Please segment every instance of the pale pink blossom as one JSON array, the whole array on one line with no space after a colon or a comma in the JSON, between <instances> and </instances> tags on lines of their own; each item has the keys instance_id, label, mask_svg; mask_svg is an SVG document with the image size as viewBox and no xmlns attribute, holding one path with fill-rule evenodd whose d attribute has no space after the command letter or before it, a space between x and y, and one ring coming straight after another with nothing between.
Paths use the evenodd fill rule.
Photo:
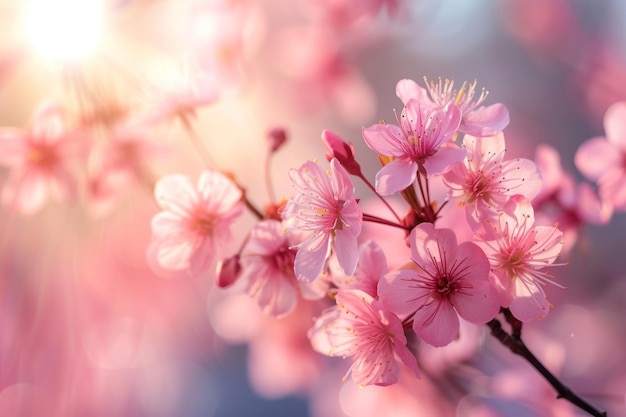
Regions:
<instances>
[{"instance_id":1,"label":"pale pink blossom","mask_svg":"<svg viewBox=\"0 0 626 417\"><path fill-rule=\"evenodd\" d=\"M152 218L152 242L148 252L153 254L158 265L167 270L186 270L194 276L206 272L210 264L216 257L216 251L219 244L228 242L231 237L230 227L235 219L243 213L242 192L232 182L222 174L213 170L204 170L199 177L198 182L194 185L189 177L182 175L171 175L161 178L157 183L155 189L155 199L162 210Z\"/></svg>"},{"instance_id":2,"label":"pale pink blossom","mask_svg":"<svg viewBox=\"0 0 626 417\"><path fill-rule=\"evenodd\" d=\"M550 306L543 288L547 283L563 287L554 281L552 276L542 270L546 267L560 265L553 263L561 252L563 244L563 233L555 227L535 226L534 212L529 200L518 195L511 198L504 208L496 222L492 223L495 239L477 241L487 255L498 287L501 291L501 302L503 307L509 307L514 316L524 322L543 317L548 314Z\"/></svg>"},{"instance_id":3,"label":"pale pink blossom","mask_svg":"<svg viewBox=\"0 0 626 417\"><path fill-rule=\"evenodd\" d=\"M323 270L333 248L341 268L346 275L353 275L358 263L358 248L357 239L361 231L362 223L362 213L354 196L354 186L348 174L337 160L333 159L330 163L331 169L325 172L316 162L308 161L299 168L290 170L290 177L299 194L289 200L282 214L287 229L302 231L303 241L296 245L298 249L295 261L296 277L309 281L315 280Z\"/></svg>"},{"instance_id":4,"label":"pale pink blossom","mask_svg":"<svg viewBox=\"0 0 626 417\"><path fill-rule=\"evenodd\" d=\"M580 146L575 156L575 162L578 169L588 178L598 183L601 199L614 206L616 210L626 210L626 102L617 102L607 109L604 119L605 137L595 137L587 141Z\"/></svg>"},{"instance_id":5,"label":"pale pink blossom","mask_svg":"<svg viewBox=\"0 0 626 417\"><path fill-rule=\"evenodd\" d=\"M426 81L427 89L422 88L414 81L409 79L401 80L398 84L396 90L397 94L406 105L411 98L425 105L436 108L442 108L450 104L457 106L461 113L461 120L458 130L463 133L479 137L493 136L504 129L509 123L509 112L503 104L497 103L487 107L482 106L489 93L483 88L478 98L474 97L476 93L476 80L472 83L464 82L459 90L455 89L453 80L439 78L438 83Z\"/></svg>"},{"instance_id":6,"label":"pale pink blossom","mask_svg":"<svg viewBox=\"0 0 626 417\"><path fill-rule=\"evenodd\" d=\"M239 279L244 283L246 292L255 299L260 308L268 315L276 317L282 317L292 312L296 307L298 300L298 283L294 270L295 250L290 248L292 239L290 235L282 230L281 222L274 220L265 220L256 224L250 232L249 238L241 252L241 261L242 269Z\"/></svg>"},{"instance_id":7,"label":"pale pink blossom","mask_svg":"<svg viewBox=\"0 0 626 417\"><path fill-rule=\"evenodd\" d=\"M479 229L483 220L502 208L511 196L520 194L531 200L540 192L542 182L536 164L531 160L519 158L505 161L504 156L506 150L504 135L500 133L492 137L477 137L465 135L463 141L463 145L467 152L467 156L464 161L456 164L443 175L445 184L450 188L451 197L460 197L459 204L466 207L467 220L474 229Z\"/></svg>"},{"instance_id":8,"label":"pale pink blossom","mask_svg":"<svg viewBox=\"0 0 626 417\"><path fill-rule=\"evenodd\" d=\"M456 338L460 329L459 316L472 323L479 324L485 323L495 317L499 310L500 304L494 295L489 279L489 262L484 252L471 241L458 244L454 231L447 229L435 229L431 223L422 223L413 229L410 238L412 259L418 269L401 269L390 272L379 282L379 298L392 311L401 316L413 316L413 329L424 341L434 346L445 346Z\"/></svg>"},{"instance_id":9,"label":"pale pink blossom","mask_svg":"<svg viewBox=\"0 0 626 417\"><path fill-rule=\"evenodd\" d=\"M415 99L409 99L396 123L400 126L384 124L376 124L363 129L362 133L365 141L370 148L379 154L394 158L391 162L384 166L376 175L376 191L382 195L390 195L400 192L412 184L416 179L418 169L422 175L431 175L441 173L452 164L463 159L466 151L449 142L457 132L461 115L458 109L452 104L440 109L434 109L430 106L422 105Z\"/></svg>"},{"instance_id":10,"label":"pale pink blossom","mask_svg":"<svg viewBox=\"0 0 626 417\"><path fill-rule=\"evenodd\" d=\"M61 107L55 103L48 102L38 107L29 130L3 129L0 133L0 165L10 168L9 176L3 186L2 195L3 203L23 214L31 214L37 211L52 197L62 201L71 201L76 198L78 190L78 182L70 166L73 159L86 158L90 139L80 130L66 128Z\"/></svg>"},{"instance_id":11,"label":"pale pink blossom","mask_svg":"<svg viewBox=\"0 0 626 417\"><path fill-rule=\"evenodd\" d=\"M310 334L314 348L325 355L344 357L353 356L353 362L344 379L351 373L354 382L363 386L370 385L390 385L398 382L401 370L399 361L403 363L418 377L420 376L415 357L406 346L407 342L400 319L370 295L360 290L340 290L336 296L337 306L326 311L318 320ZM318 342L326 337L327 343ZM330 350L320 350L328 346Z\"/></svg>"}]
</instances>

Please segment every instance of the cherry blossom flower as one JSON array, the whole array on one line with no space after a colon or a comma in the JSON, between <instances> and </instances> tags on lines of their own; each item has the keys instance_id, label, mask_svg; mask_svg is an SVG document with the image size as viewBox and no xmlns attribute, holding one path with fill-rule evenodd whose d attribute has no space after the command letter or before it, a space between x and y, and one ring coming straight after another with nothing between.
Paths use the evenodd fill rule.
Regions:
<instances>
[{"instance_id":1,"label":"cherry blossom flower","mask_svg":"<svg viewBox=\"0 0 626 417\"><path fill-rule=\"evenodd\" d=\"M487 254L498 288L502 291L501 302L504 307L508 307L516 318L524 322L543 317L548 314L550 306L543 288L548 283L564 288L554 281L552 276L541 270L549 266L559 266L553 263L561 252L563 244L563 233L555 227L535 226L534 211L529 201L520 194L512 197L503 209L497 221L493 225L497 238L490 240L480 240L476 242Z\"/></svg>"},{"instance_id":2,"label":"cherry blossom flower","mask_svg":"<svg viewBox=\"0 0 626 417\"><path fill-rule=\"evenodd\" d=\"M242 270L239 279L245 283L247 293L256 300L258 305L266 314L276 317L283 317L293 311L298 301L298 284L294 271L295 250L290 249L290 235L283 232L281 222L274 220L264 220L259 223L251 230L249 238L242 251L241 258Z\"/></svg>"},{"instance_id":3,"label":"cherry blossom flower","mask_svg":"<svg viewBox=\"0 0 626 417\"><path fill-rule=\"evenodd\" d=\"M300 230L304 234L303 241L295 246L298 250L295 261L296 277L312 282L321 274L333 247L341 268L345 274L352 275L358 263L358 249L357 238L361 232L362 222L362 213L354 196L354 186L348 174L336 158L330 161L331 169L326 172L315 162L308 161L299 168L290 170L289 176L300 194L289 200L283 212L283 219L288 230Z\"/></svg>"},{"instance_id":4,"label":"cherry blossom flower","mask_svg":"<svg viewBox=\"0 0 626 417\"><path fill-rule=\"evenodd\" d=\"M70 169L70 163L73 158L87 157L89 139L79 130L69 130L65 127L62 108L55 103L47 102L40 106L34 116L30 129L25 131L14 129L6 129L0 132L0 165L12 168L2 191L2 202L24 214L32 214L41 208L51 196L61 201L71 201L76 197L78 184Z\"/></svg>"},{"instance_id":5,"label":"cherry blossom flower","mask_svg":"<svg viewBox=\"0 0 626 417\"><path fill-rule=\"evenodd\" d=\"M164 177L157 182L155 189L155 198L162 210L152 218L152 242L148 252L153 254L158 265L167 270L185 270L194 275L198 275L206 271L215 257L216 248L219 243L229 241L231 237L230 227L234 220L242 214L244 206L241 202L242 192L227 178L215 170L203 170L195 187L189 177L177 174Z\"/></svg>"},{"instance_id":6,"label":"cherry blossom flower","mask_svg":"<svg viewBox=\"0 0 626 417\"><path fill-rule=\"evenodd\" d=\"M400 192L410 185L415 181L418 170L425 175L431 175L441 173L450 165L463 159L466 152L454 144L448 143L456 133L460 120L460 111L453 105L448 105L441 109L433 109L429 106L421 105L416 99L411 99L406 103L399 119L397 119L398 125L376 124L362 130L362 134L365 141L370 148L379 154L394 158L391 162L383 167L376 175L376 191L382 195L390 195Z\"/></svg>"},{"instance_id":7,"label":"cherry blossom flower","mask_svg":"<svg viewBox=\"0 0 626 417\"><path fill-rule=\"evenodd\" d=\"M415 357L406 346L406 339L400 319L392 313L370 295L360 290L340 290L336 296L337 306L328 310L319 318L310 334L314 348L320 352L330 356L353 357L353 363L344 377L350 374L355 383L362 385L390 385L398 382L401 370L397 358L403 363L418 377L420 376ZM327 344L318 342L323 339L327 337ZM325 346L330 346L330 350L321 351Z\"/></svg>"},{"instance_id":8,"label":"cherry blossom flower","mask_svg":"<svg viewBox=\"0 0 626 417\"><path fill-rule=\"evenodd\" d=\"M608 203L612 204L616 210L626 210L626 121L626 102L618 102L609 107L604 118L605 137L595 137L582 144L575 155L575 162L578 169L589 179L598 183L601 198Z\"/></svg>"},{"instance_id":9,"label":"cherry blossom flower","mask_svg":"<svg viewBox=\"0 0 626 417\"><path fill-rule=\"evenodd\" d=\"M389 272L379 284L379 297L386 307L400 316L413 315L413 329L424 341L434 346L444 346L453 341L458 334L460 326L459 316L473 324L482 324L492 319L498 313L500 305L493 293L489 278L489 262L483 251L471 241L459 244L453 231L449 229L435 229L431 223L422 223L414 228L410 235L411 249L411 257L418 269L402 269Z\"/></svg>"},{"instance_id":10,"label":"cherry blossom flower","mask_svg":"<svg viewBox=\"0 0 626 417\"><path fill-rule=\"evenodd\" d=\"M414 99L423 104L435 108L442 108L452 103L459 108L461 115L461 120L458 130L463 133L479 137L494 136L508 125L510 120L508 111L504 105L500 103L485 107L480 105L487 99L488 92L483 88L479 97L475 99L477 81L472 83L464 82L459 90L454 89L454 81L449 79L443 80L439 78L438 83L426 81L427 89L422 88L413 80L405 79L398 82L396 90L397 94L406 105L410 99Z\"/></svg>"},{"instance_id":11,"label":"cherry blossom flower","mask_svg":"<svg viewBox=\"0 0 626 417\"><path fill-rule=\"evenodd\" d=\"M479 229L483 220L502 208L512 195L520 194L531 200L541 191L541 179L535 163L530 160L518 158L513 160L504 161L505 145L504 135L500 133L492 137L477 137L465 135L463 144L467 152L467 158L462 162L456 164L443 175L445 184L450 188L451 196L460 198L459 204L466 207L467 220L474 229Z\"/></svg>"}]
</instances>

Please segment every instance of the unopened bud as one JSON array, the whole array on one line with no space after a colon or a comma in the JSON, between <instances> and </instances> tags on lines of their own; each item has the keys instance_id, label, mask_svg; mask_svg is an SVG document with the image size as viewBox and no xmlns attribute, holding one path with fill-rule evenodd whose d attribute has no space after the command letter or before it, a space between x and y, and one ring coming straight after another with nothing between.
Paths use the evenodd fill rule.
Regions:
<instances>
[{"instance_id":1,"label":"unopened bud","mask_svg":"<svg viewBox=\"0 0 626 417\"><path fill-rule=\"evenodd\" d=\"M218 287L222 288L226 288L232 285L236 282L239 277L241 272L240 255L238 254L228 258L224 259L219 262L216 269L216 283Z\"/></svg>"},{"instance_id":2,"label":"unopened bud","mask_svg":"<svg viewBox=\"0 0 626 417\"><path fill-rule=\"evenodd\" d=\"M363 176L359 163L355 160L355 151L353 145L345 141L338 135L328 130L324 130L322 133L322 140L327 152L326 155L327 160L330 161L335 157L345 169L351 174L357 176Z\"/></svg>"},{"instance_id":3,"label":"unopened bud","mask_svg":"<svg viewBox=\"0 0 626 417\"><path fill-rule=\"evenodd\" d=\"M277 151L287 140L287 134L284 128L280 127L275 127L270 129L267 134L267 138L270 144L270 152L273 153Z\"/></svg>"}]
</instances>

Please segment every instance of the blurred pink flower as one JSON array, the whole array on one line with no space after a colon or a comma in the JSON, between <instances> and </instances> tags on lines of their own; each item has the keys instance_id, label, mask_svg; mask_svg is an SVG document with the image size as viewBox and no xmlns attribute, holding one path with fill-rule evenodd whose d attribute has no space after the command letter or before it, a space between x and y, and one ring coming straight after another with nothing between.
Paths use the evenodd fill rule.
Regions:
<instances>
[{"instance_id":1,"label":"blurred pink flower","mask_svg":"<svg viewBox=\"0 0 626 417\"><path fill-rule=\"evenodd\" d=\"M389 272L379 284L379 296L384 305L398 315L413 315L413 328L418 336L433 346L445 346L456 338L460 329L459 316L472 323L481 324L490 320L498 313L500 305L493 293L489 279L489 261L481 249L473 243L467 242L457 245L456 235L449 229L435 229L431 223L422 223L413 229L410 235L412 259L417 266L417 270L403 269Z\"/></svg>"},{"instance_id":2,"label":"blurred pink flower","mask_svg":"<svg viewBox=\"0 0 626 417\"><path fill-rule=\"evenodd\" d=\"M281 222L274 220L265 220L256 224L250 232L249 238L241 253L241 261L242 267L240 279L246 287L246 292L257 301L258 306L267 314L279 318L291 313L296 307L298 300L298 282L295 277L294 266L296 251L290 248L290 235L283 231Z\"/></svg>"},{"instance_id":3,"label":"blurred pink flower","mask_svg":"<svg viewBox=\"0 0 626 417\"><path fill-rule=\"evenodd\" d=\"M553 263L559 255L563 245L563 233L555 227L535 226L534 211L529 201L520 194L512 197L505 206L498 219L493 225L495 234L500 237L490 240L481 240L477 241L487 255L498 286L502 291L501 303L505 307L509 307L515 317L524 322L543 317L548 314L550 305L542 288L548 283L563 287L554 281L552 276L541 270L549 266L559 266Z\"/></svg>"},{"instance_id":4,"label":"blurred pink flower","mask_svg":"<svg viewBox=\"0 0 626 417\"><path fill-rule=\"evenodd\" d=\"M590 180L597 181L602 199L613 206L617 210L626 210L626 102L617 102L607 109L604 119L605 137L595 137L587 141L580 146L575 156L575 162L578 169Z\"/></svg>"},{"instance_id":5,"label":"blurred pink flower","mask_svg":"<svg viewBox=\"0 0 626 417\"><path fill-rule=\"evenodd\" d=\"M234 220L242 214L244 206L241 202L242 192L227 178L219 172L207 169L202 172L195 187L188 176L180 175L171 175L161 178L157 183L155 189L155 197L162 210L152 218L152 241L148 253L153 255L158 265L167 270L186 270L194 276L207 271L209 265L215 258L216 245L220 242L225 243L231 238L230 227Z\"/></svg>"},{"instance_id":6,"label":"blurred pink flower","mask_svg":"<svg viewBox=\"0 0 626 417\"><path fill-rule=\"evenodd\" d=\"M418 168L422 174L431 175L441 173L450 165L463 159L465 151L449 142L457 131L461 115L458 109L453 105L448 105L440 109L436 109L423 105L414 99L410 99L405 105L400 117L397 121L398 125L376 124L362 130L362 134L365 141L370 148L379 154L395 158L391 162L383 167L376 175L376 191L382 195L390 195L400 192L410 185L415 181Z\"/></svg>"},{"instance_id":7,"label":"blurred pink flower","mask_svg":"<svg viewBox=\"0 0 626 417\"><path fill-rule=\"evenodd\" d=\"M363 386L370 385L390 385L398 382L401 370L397 358L403 363L418 377L420 375L415 357L406 346L406 339L401 321L382 304L366 293L360 290L341 290L336 294L337 307L328 310L321 316L310 334L310 338L314 341L326 335L330 351L320 351L320 347L324 348L326 344L312 343L315 349L327 355L344 357L354 356L352 365L346 374L351 373L354 382Z\"/></svg>"},{"instance_id":8,"label":"blurred pink flower","mask_svg":"<svg viewBox=\"0 0 626 417\"><path fill-rule=\"evenodd\" d=\"M578 231L587 223L600 225L608 223L613 213L613 207L609 204L600 200L596 193L589 183L576 183L572 175L563 171L561 166L559 153L551 146L543 144L536 148L535 160L541 173L543 184L541 191L533 201L536 221L538 225L551 225L557 223L564 234L564 244L562 252L567 254L577 240Z\"/></svg>"},{"instance_id":9,"label":"blurred pink flower","mask_svg":"<svg viewBox=\"0 0 626 417\"><path fill-rule=\"evenodd\" d=\"M32 214L41 208L51 196L63 201L73 200L77 196L78 184L69 167L72 158L86 158L88 150L89 140L80 130L69 130L65 127L62 108L57 103L47 102L40 106L36 112L29 130L5 129L0 132L0 165L12 168L2 191L2 201L12 208L24 214Z\"/></svg>"},{"instance_id":10,"label":"blurred pink flower","mask_svg":"<svg viewBox=\"0 0 626 417\"><path fill-rule=\"evenodd\" d=\"M492 137L477 137L466 135L463 140L463 144L468 154L464 161L456 164L443 175L445 184L449 187L452 197L461 197L459 204L466 207L467 219L473 229L481 229L482 221L487 217L493 217L495 212L501 209L512 195L520 194L531 200L540 192L542 182L536 165L533 161L519 158L512 160L504 161L505 145L504 135L500 133Z\"/></svg>"},{"instance_id":11,"label":"blurred pink flower","mask_svg":"<svg viewBox=\"0 0 626 417\"><path fill-rule=\"evenodd\" d=\"M88 195L93 211L100 214L109 212L114 206L123 191L143 183L151 187L152 178L147 170L147 164L154 158L167 155L167 148L149 138L146 131L137 127L119 125L110 131L105 141L93 146L88 162L89 178Z\"/></svg>"},{"instance_id":12,"label":"blurred pink flower","mask_svg":"<svg viewBox=\"0 0 626 417\"><path fill-rule=\"evenodd\" d=\"M348 174L336 158L330 161L331 170L324 172L316 162L308 161L299 168L290 170L289 175L299 194L289 200L282 214L286 227L290 230L298 230L304 233L304 240L296 246L298 250L295 261L296 277L312 282L321 274L333 248L334 248L339 264L344 273L352 276L358 263L358 250L357 239L361 231L362 223L362 213L354 196L354 186Z\"/></svg>"}]
</instances>

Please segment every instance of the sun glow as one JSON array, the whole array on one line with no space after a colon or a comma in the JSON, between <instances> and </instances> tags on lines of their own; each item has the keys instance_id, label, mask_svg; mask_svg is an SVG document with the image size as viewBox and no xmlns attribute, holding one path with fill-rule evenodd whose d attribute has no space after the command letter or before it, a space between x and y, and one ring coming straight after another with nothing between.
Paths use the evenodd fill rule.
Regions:
<instances>
[{"instance_id":1,"label":"sun glow","mask_svg":"<svg viewBox=\"0 0 626 417\"><path fill-rule=\"evenodd\" d=\"M100 37L102 26L102 9L100 0L30 0L26 16L26 32L30 41L37 50L48 59L68 61L75 60L85 57L95 49Z\"/></svg>"}]
</instances>

